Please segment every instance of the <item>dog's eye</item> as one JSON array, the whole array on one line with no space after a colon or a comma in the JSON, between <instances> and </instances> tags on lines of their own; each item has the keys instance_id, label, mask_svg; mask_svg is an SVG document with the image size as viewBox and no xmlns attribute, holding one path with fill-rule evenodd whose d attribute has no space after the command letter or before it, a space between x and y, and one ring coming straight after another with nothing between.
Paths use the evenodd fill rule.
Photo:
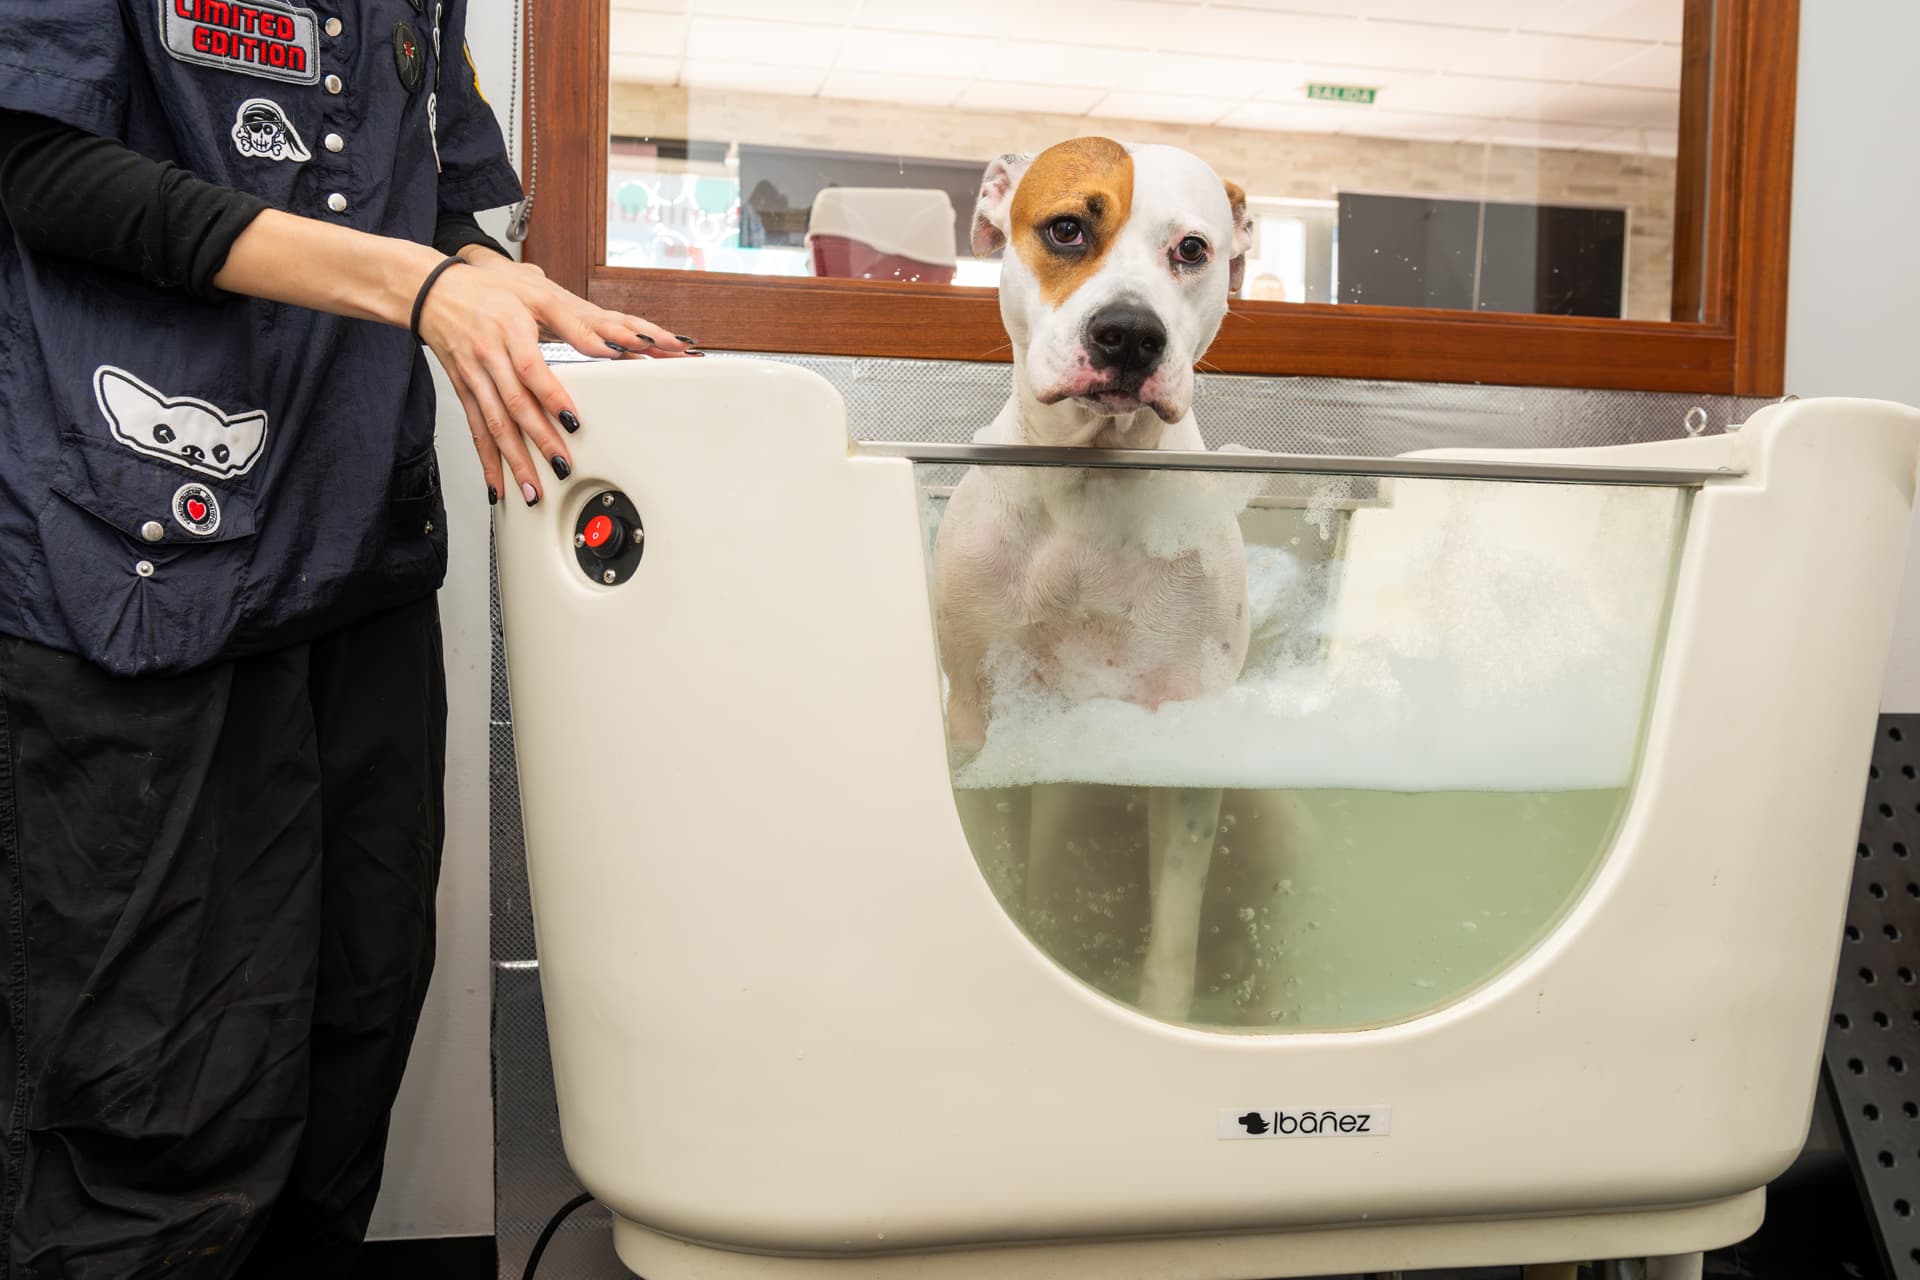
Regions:
<instances>
[{"instance_id":1,"label":"dog's eye","mask_svg":"<svg viewBox=\"0 0 1920 1280\"><path fill-rule=\"evenodd\" d=\"M1175 247L1175 256L1180 262L1191 265L1197 265L1207 260L1209 249L1207 242L1199 236L1186 236Z\"/></svg>"},{"instance_id":2,"label":"dog's eye","mask_svg":"<svg viewBox=\"0 0 1920 1280\"><path fill-rule=\"evenodd\" d=\"M1078 247L1084 243L1084 232L1080 219L1073 217L1061 217L1053 220L1047 224L1045 231L1048 241L1056 247L1065 248Z\"/></svg>"}]
</instances>

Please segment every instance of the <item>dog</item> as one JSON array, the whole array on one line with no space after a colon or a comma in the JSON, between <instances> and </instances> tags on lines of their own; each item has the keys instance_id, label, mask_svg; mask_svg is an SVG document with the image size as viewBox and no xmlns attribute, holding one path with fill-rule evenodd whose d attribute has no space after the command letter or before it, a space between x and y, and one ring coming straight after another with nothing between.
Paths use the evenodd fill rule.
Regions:
<instances>
[{"instance_id":1,"label":"dog","mask_svg":"<svg viewBox=\"0 0 1920 1280\"><path fill-rule=\"evenodd\" d=\"M1244 547L1235 503L1218 500L1203 476L1135 470L972 468L955 488L937 531L934 552L935 602L951 744L962 757L984 745L993 702L995 657L1013 651L1026 679L1067 700L1113 697L1151 708L1224 690L1238 680L1247 654L1250 624ZM1012 345L1013 391L998 417L974 436L978 443L1141 450L1206 448L1192 414L1196 364L1215 337L1244 269L1253 231L1243 191L1186 151L1086 136L1032 155L1002 155L985 170L972 225L972 247L980 257L1005 249L998 301ZM1152 788L1147 803L1148 936L1136 1004L1152 1015L1181 1021L1191 1013L1202 904L1223 801L1219 789ZM1035 838L1028 857L1040 860L1045 842Z\"/></svg>"}]
</instances>

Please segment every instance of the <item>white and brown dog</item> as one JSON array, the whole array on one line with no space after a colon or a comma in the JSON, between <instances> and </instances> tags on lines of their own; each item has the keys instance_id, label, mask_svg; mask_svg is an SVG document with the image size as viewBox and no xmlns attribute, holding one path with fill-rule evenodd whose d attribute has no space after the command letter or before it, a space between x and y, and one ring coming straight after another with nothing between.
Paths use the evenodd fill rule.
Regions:
<instances>
[{"instance_id":1,"label":"white and brown dog","mask_svg":"<svg viewBox=\"0 0 1920 1280\"><path fill-rule=\"evenodd\" d=\"M1224 689L1239 678L1250 638L1245 554L1234 505L1191 477L1140 470L974 468L957 487L939 526L935 551L936 605L951 738L962 753L983 744L993 700L989 658L1014 645L1029 678L1070 699L1117 697L1152 708ZM1003 156L987 168L974 218L972 247L982 256L1005 246L999 305L1013 345L1014 390L1004 410L974 438L982 444L1196 450L1206 447L1191 413L1196 363L1215 338L1252 237L1243 193L1188 152L1164 146L1128 147L1104 138L1080 138L1030 156ZM1151 928L1141 971L1139 1006L1160 1017L1185 1018L1191 1007L1201 908L1221 805L1221 791L1157 788L1149 793L1147 841Z\"/></svg>"}]
</instances>

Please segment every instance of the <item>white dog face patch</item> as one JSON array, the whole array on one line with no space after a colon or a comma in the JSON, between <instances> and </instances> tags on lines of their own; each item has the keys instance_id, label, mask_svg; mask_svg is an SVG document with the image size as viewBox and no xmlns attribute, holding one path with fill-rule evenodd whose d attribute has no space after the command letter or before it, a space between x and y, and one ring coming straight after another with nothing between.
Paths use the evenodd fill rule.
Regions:
<instances>
[{"instance_id":1,"label":"white dog face patch","mask_svg":"<svg viewBox=\"0 0 1920 1280\"><path fill-rule=\"evenodd\" d=\"M246 473L262 453L268 422L265 412L253 411L231 415L204 401L186 397L168 398L133 375L112 366L100 366L94 378L96 399L116 439L135 451L215 478L229 478Z\"/></svg>"},{"instance_id":2,"label":"white dog face patch","mask_svg":"<svg viewBox=\"0 0 1920 1280\"><path fill-rule=\"evenodd\" d=\"M243 102L238 109L232 135L237 150L244 157L281 161L305 162L312 157L284 110L274 101L264 98L252 98Z\"/></svg>"}]
</instances>

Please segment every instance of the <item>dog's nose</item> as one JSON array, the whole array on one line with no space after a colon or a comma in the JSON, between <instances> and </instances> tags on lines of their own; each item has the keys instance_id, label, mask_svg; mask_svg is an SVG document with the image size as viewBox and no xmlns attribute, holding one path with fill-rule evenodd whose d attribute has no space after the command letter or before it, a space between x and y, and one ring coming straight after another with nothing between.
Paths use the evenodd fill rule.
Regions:
<instances>
[{"instance_id":1,"label":"dog's nose","mask_svg":"<svg viewBox=\"0 0 1920 1280\"><path fill-rule=\"evenodd\" d=\"M1087 347L1091 363L1097 368L1114 370L1120 373L1144 373L1157 364L1166 347L1167 333L1154 311L1135 303L1117 303L1099 310L1089 319Z\"/></svg>"}]
</instances>

